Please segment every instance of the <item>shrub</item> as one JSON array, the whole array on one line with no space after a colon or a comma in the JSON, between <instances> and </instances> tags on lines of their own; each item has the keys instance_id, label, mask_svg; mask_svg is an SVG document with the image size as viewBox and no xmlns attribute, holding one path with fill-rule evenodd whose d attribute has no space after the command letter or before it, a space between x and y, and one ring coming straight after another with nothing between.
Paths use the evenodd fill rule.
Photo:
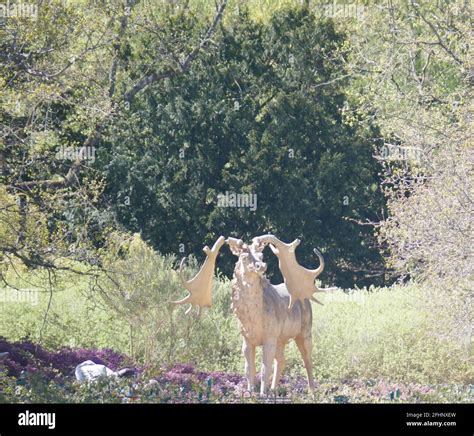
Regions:
<instances>
[{"instance_id":1,"label":"shrub","mask_svg":"<svg viewBox=\"0 0 474 436\"><path fill-rule=\"evenodd\" d=\"M107 255L104 265L108 272L99 282L97 287L104 299L123 321L129 324L131 351L133 356L141 362L154 363L158 366L172 364L176 362L192 362L206 367L223 368L235 371L240 341L234 318L230 312L229 281L222 277L215 281L212 311L204 310L201 316L186 316L182 307L173 305L170 301L179 299L185 292L175 269L176 259L171 256L161 256L152 249L137 235L125 240L120 236L112 237L107 248ZM197 271L197 262L192 257L189 262L192 275Z\"/></svg>"}]
</instances>

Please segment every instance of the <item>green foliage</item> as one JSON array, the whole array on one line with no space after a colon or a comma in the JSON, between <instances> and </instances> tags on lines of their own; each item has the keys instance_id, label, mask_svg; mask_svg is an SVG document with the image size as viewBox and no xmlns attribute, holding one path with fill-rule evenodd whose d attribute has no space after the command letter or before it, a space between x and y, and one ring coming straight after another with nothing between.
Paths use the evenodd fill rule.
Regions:
<instances>
[{"instance_id":1,"label":"green foliage","mask_svg":"<svg viewBox=\"0 0 474 436\"><path fill-rule=\"evenodd\" d=\"M195 273L202 258L201 247L221 234L248 238L270 230L284 239L303 238L298 255L308 267L313 245L323 249L328 266L322 279L343 286L382 284L385 262L399 274L415 280L403 286L333 293L324 307L314 306L314 358L316 375L321 384L316 401L473 401L466 385L472 382L472 261L472 123L469 104L472 99L471 22L467 1L364 3L363 18L326 17L325 0L302 2L298 0L232 0L210 43L184 68L182 62L200 41L214 12L214 2L196 0L157 8L153 0L134 3L126 24L122 2L84 2L42 2L38 19L4 19L0 32L0 287L9 284L22 290L1 290L0 334L12 340L29 338L53 349L63 346L109 347L131 354L136 361L157 367L191 361L200 369L242 372L241 337L230 307L228 276L233 266L231 256L220 256L213 308L198 317L168 303L184 295L176 270L176 253L189 254L187 274ZM96 385L58 387L32 374L29 387L15 387L16 381L0 375L5 384L0 401L123 401L121 382L102 381ZM83 144L97 145L96 163L84 162L68 183L59 184L70 171L72 161L56 157L59 146L78 148ZM217 207L217 196L226 192L258 195L258 209ZM124 105L124 92L151 73L167 77L153 83ZM435 383L436 389L402 396L397 382ZM151 401L172 401L180 394L177 386L160 394L144 387L140 395ZM389 256L382 260L371 228L355 222L383 220L378 235ZM288 350L288 372L302 375L301 360L293 344ZM382 155L388 145L413 151L409 159ZM157 253L139 237L113 231L122 227L141 236L167 257ZM206 387L198 384L192 389L201 396ZM47 181L17 189L10 186ZM38 305L23 300L38 296Z\"/></svg>"},{"instance_id":2,"label":"green foliage","mask_svg":"<svg viewBox=\"0 0 474 436\"><path fill-rule=\"evenodd\" d=\"M399 272L412 277L417 280L442 282L437 286L450 288L454 292L460 288L459 283L466 282L465 287L469 287L468 283L474 277L474 267L470 253L472 253L474 203L472 197L474 190L474 177L472 177L472 166L474 162L474 151L467 138L463 138L458 144L451 143L437 153L431 164L433 168L429 177L414 184L408 180L399 183L398 189L411 193L406 196L393 198L389 205L390 217L383 224L379 233L381 239L389 244L390 252L390 261Z\"/></svg>"},{"instance_id":3,"label":"green foliage","mask_svg":"<svg viewBox=\"0 0 474 436\"><path fill-rule=\"evenodd\" d=\"M349 67L355 80L351 80L349 93L359 104L359 109L347 110L348 115L363 112L371 119L375 117L385 139L384 147L378 153L384 167L384 190L388 199L388 215L381 223L380 242L387 247L387 261L397 274L417 280L436 281L438 289L449 288L454 292L459 287L458 280L472 280L472 263L469 255L472 243L473 181L472 124L470 103L472 99L472 79L470 47L473 41L470 5L467 1L442 1L434 2L380 2L379 7L366 7L367 20L346 23L347 28L352 30ZM464 301L468 306L472 300L472 292Z\"/></svg>"},{"instance_id":4,"label":"green foliage","mask_svg":"<svg viewBox=\"0 0 474 436\"><path fill-rule=\"evenodd\" d=\"M60 150L76 151L94 129L96 124L110 109L110 102L107 96L108 73L97 59L110 59L111 52L104 40L111 40L117 23L111 17L118 11L91 2L73 5L69 2L52 1L39 5L36 19L17 19L12 17L2 20L0 32L0 211L2 224L9 228L7 237L0 228L0 262L7 263L20 260L31 268L43 267L52 270L59 259L70 258L92 260L92 250L101 243L102 234L110 220L104 210L97 208L97 200L101 192L101 176L92 170L90 163L81 162L81 180L75 179L73 188L63 181L75 158ZM44 181L35 187L27 184ZM10 207L17 202L19 207Z\"/></svg>"},{"instance_id":5,"label":"green foliage","mask_svg":"<svg viewBox=\"0 0 474 436\"><path fill-rule=\"evenodd\" d=\"M469 4L461 0L451 1L444 0L436 2L399 2L381 1L377 7L369 5L365 8L366 19L339 23L352 33L351 44L350 68L355 80L351 81L351 94L355 94L366 116L375 117L387 141L411 148L426 158L410 163L416 167L429 168L432 150L449 146L451 138L450 125L458 120L462 108L469 100L466 92L469 88L469 47L472 41Z\"/></svg>"},{"instance_id":6,"label":"green foliage","mask_svg":"<svg viewBox=\"0 0 474 436\"><path fill-rule=\"evenodd\" d=\"M129 327L130 352L139 361L161 365L168 365L178 362L190 362L206 367L211 364L218 368L237 369L235 350L240 349L240 339L235 328L235 322L230 312L229 283L226 279L216 280L213 297L214 309L199 316L184 316L184 311L170 302L183 296L183 289L177 273L172 267L175 263L175 258L157 254L136 235L124 240L123 234L110 237L109 243L105 248L104 266L107 272L106 276L98 281L96 289L100 289L103 298ZM197 269L196 262L191 260L190 267L195 273Z\"/></svg>"},{"instance_id":7,"label":"green foliage","mask_svg":"<svg viewBox=\"0 0 474 436\"><path fill-rule=\"evenodd\" d=\"M356 378L369 379L377 377L398 381L414 381L422 383L441 383L448 380L455 382L466 383L472 376L472 369L469 363L469 356L472 351L468 332L457 328L455 337L452 334L455 328L452 322L457 310L447 310L449 298L438 293L431 294L431 298L443 298L436 308L426 296L426 289L412 285L365 290L357 290L347 294L337 291L323 307L314 307L315 365L316 376L323 379L347 379Z\"/></svg>"},{"instance_id":8,"label":"green foliage","mask_svg":"<svg viewBox=\"0 0 474 436\"><path fill-rule=\"evenodd\" d=\"M377 279L366 277L367 272L381 272L382 260L373 246L372 231L354 224L355 220L376 219L385 204L379 188L378 163L372 156L378 135L376 127L360 122L350 126L343 121L342 112L346 99L345 67L341 57L345 39L328 19L318 20L306 9L296 8L277 12L268 23L255 23L244 9L216 34L214 45L193 63L188 74L173 77L158 86L147 89L131 107L123 112L107 136L108 143L101 147L98 164L107 176L107 197L119 221L132 231L140 231L144 238L163 253L177 253L182 243L186 253L198 254L203 246L221 234L248 238L268 230L290 238L301 237L304 241L299 255L308 259L315 245L327 251L327 278L342 285L370 283ZM220 207L217 196L227 193L257 195L257 208ZM155 47L147 38L138 35L132 39L134 62L140 63ZM161 24L177 38L190 26L188 17L170 24ZM232 262L224 257L219 264L227 276L232 271Z\"/></svg>"}]
</instances>

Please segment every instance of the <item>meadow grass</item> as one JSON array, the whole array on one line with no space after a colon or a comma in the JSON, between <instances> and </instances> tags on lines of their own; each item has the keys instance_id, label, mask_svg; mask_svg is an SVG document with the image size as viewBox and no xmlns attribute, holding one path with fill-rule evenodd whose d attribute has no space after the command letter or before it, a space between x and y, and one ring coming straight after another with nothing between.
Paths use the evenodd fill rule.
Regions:
<instances>
[{"instance_id":1,"label":"meadow grass","mask_svg":"<svg viewBox=\"0 0 474 436\"><path fill-rule=\"evenodd\" d=\"M214 290L214 306L197 317L195 313L185 316L183 307L170 305L169 300L182 294L177 276L174 272L163 277L168 283L161 282L159 273L157 282L142 290L140 301L146 301L145 295L149 296L147 304L140 305L140 318L130 312L118 312L103 300L101 296L88 290L88 281L82 277L60 283L53 293L48 316L44 319L50 296L48 292L38 292L38 303L5 301L1 303L0 322L0 335L12 342L27 338L53 351L64 346L88 348L110 348L132 356L137 363L160 368L179 363L190 363L202 371L242 372L241 338L237 321L230 308L230 282L220 276ZM320 382L384 379L404 383L457 383L467 385L473 381L472 358L472 343L467 335L454 336L447 334L450 324L449 311L433 316L433 309L427 302L422 288L413 284L379 289L344 291L340 290L321 296L324 306L313 304L313 363L316 379ZM304 376L303 364L295 345L291 343L287 348L287 374L291 376ZM127 301L128 308L133 307L133 302Z\"/></svg>"}]
</instances>

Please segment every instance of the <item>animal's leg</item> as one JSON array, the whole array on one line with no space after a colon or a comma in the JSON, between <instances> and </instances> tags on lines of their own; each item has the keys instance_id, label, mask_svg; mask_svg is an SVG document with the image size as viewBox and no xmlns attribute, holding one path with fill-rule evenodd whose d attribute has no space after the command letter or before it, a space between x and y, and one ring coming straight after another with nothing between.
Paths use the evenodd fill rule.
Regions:
<instances>
[{"instance_id":1,"label":"animal's leg","mask_svg":"<svg viewBox=\"0 0 474 436\"><path fill-rule=\"evenodd\" d=\"M243 346L242 348L245 360L245 373L248 385L248 391L253 391L254 390L256 370L255 361L255 347L247 343L245 337L243 341Z\"/></svg>"},{"instance_id":2,"label":"animal's leg","mask_svg":"<svg viewBox=\"0 0 474 436\"><path fill-rule=\"evenodd\" d=\"M276 342L268 342L263 345L262 361L261 378L261 387L260 392L263 396L267 391L270 385L270 381L272 368L272 364L275 357L276 349Z\"/></svg>"},{"instance_id":3,"label":"animal's leg","mask_svg":"<svg viewBox=\"0 0 474 436\"><path fill-rule=\"evenodd\" d=\"M304 363L307 373L309 391L313 391L314 387L313 371L312 366L312 359L311 355L312 351L312 338L309 336L305 337L299 337L295 338L296 343L301 354L303 358Z\"/></svg>"},{"instance_id":4,"label":"animal's leg","mask_svg":"<svg viewBox=\"0 0 474 436\"><path fill-rule=\"evenodd\" d=\"M285 367L285 358L284 354L285 350L285 344L279 344L277 347L275 357L275 365L273 379L271 388L274 389L279 385L280 379Z\"/></svg>"}]
</instances>

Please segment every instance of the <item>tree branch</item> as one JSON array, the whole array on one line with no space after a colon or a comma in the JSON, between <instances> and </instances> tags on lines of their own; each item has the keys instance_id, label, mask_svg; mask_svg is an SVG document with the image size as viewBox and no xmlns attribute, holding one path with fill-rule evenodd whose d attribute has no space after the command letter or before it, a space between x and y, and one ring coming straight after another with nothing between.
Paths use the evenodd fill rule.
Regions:
<instances>
[{"instance_id":1,"label":"tree branch","mask_svg":"<svg viewBox=\"0 0 474 436\"><path fill-rule=\"evenodd\" d=\"M215 32L218 24L222 20L223 13L227 4L227 0L224 0L217 6L215 15L209 27L204 36L196 46L186 57L183 62L179 64L180 69L170 69L160 73L154 72L137 82L127 91L122 95L122 100L130 103L138 93L152 84L159 81L185 72L188 70L191 63L197 56L199 52L207 46ZM112 109L95 127L91 134L87 137L79 151L78 156L66 175L60 179L53 179L34 181L21 182L13 184L7 187L10 190L28 192L36 188L43 190L53 190L74 185L77 181L77 174L80 167L83 154L87 151L87 148L97 145L99 138L100 130L113 112L113 109L118 105L112 105ZM113 95L115 91L115 82L116 72L118 65L118 58L115 56L110 68L109 79L109 96ZM128 13L122 19L119 35L123 36L125 32L128 21Z\"/></svg>"},{"instance_id":2,"label":"tree branch","mask_svg":"<svg viewBox=\"0 0 474 436\"><path fill-rule=\"evenodd\" d=\"M131 8L136 4L136 0L125 0L124 13L120 20L120 27L117 39L113 45L114 51L114 57L111 65L109 71L109 97L113 97L115 92L116 74L118 66L119 60L119 53L121 41L122 40L128 26L128 20L131 12Z\"/></svg>"},{"instance_id":3,"label":"tree branch","mask_svg":"<svg viewBox=\"0 0 474 436\"><path fill-rule=\"evenodd\" d=\"M416 13L430 28L433 32L437 39L439 45L459 64L462 65L464 64L462 60L448 47L446 46L434 25L420 12L418 3L417 3L412 0L411 3Z\"/></svg>"},{"instance_id":4,"label":"tree branch","mask_svg":"<svg viewBox=\"0 0 474 436\"><path fill-rule=\"evenodd\" d=\"M223 13L227 4L227 0L223 0L221 4L217 8L214 18L205 35L191 52L186 57L183 62L179 63L179 69L169 69L160 73L154 72L139 81L130 89L124 94L124 100L128 102L132 101L135 95L150 85L160 80L174 76L182 73L188 71L191 63L197 57L198 53L208 45L216 30L218 24L222 18Z\"/></svg>"}]
</instances>

